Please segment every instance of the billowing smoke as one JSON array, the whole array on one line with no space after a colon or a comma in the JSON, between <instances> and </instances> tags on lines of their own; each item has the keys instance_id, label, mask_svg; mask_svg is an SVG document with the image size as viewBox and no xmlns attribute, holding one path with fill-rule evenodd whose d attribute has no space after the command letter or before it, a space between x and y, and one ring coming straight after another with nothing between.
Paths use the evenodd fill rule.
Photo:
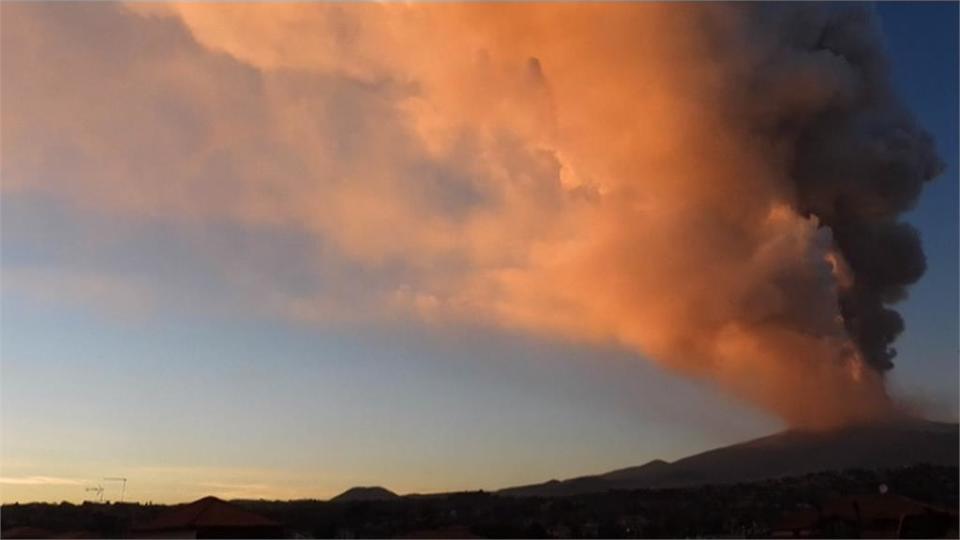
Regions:
<instances>
[{"instance_id":1,"label":"billowing smoke","mask_svg":"<svg viewBox=\"0 0 960 540\"><path fill-rule=\"evenodd\" d=\"M891 368L896 351L890 345L903 329L902 318L886 305L904 299L907 287L924 273L925 261L918 234L910 225L898 221L898 216L916 202L924 183L936 177L943 167L936 154L932 140L900 105L891 91L879 33L868 9L850 9L831 14L801 35L790 36L792 17L782 22L787 45L810 54L829 55L843 66L837 75L848 78L856 91L817 110L779 118L780 135L795 148L789 173L796 186L796 208L802 215L812 215L833 232L833 243L849 271L848 283L840 285L839 300L846 330L871 368L881 372Z\"/></svg>"},{"instance_id":2,"label":"billowing smoke","mask_svg":"<svg viewBox=\"0 0 960 540\"><path fill-rule=\"evenodd\" d=\"M372 306L374 312L397 310L436 322L459 317L572 339L618 343L682 374L705 378L796 425L829 425L889 414L893 409L882 382L904 323L890 307L925 270L918 234L898 219L941 168L933 143L897 100L889 85L882 40L870 6L810 4L389 4L132 5L142 25L181 23L203 56L184 45L162 58L157 48L143 47L139 86L118 87L107 110L125 106L126 88L166 88L158 103L184 103L180 121L201 126L183 138L157 114L146 119L155 135L140 146L132 134L93 117L91 103L112 84L107 75L87 95L79 144L59 143L94 172L77 182L52 188L77 199L91 196L110 208L163 205L151 215L209 215L260 226L298 227L323 245L323 261L338 257L354 266L350 279L378 278L347 297L272 295L296 317L323 319L323 313ZM23 91L11 122L33 129L31 140L61 140L71 128L47 119L36 84ZM139 163L107 169L101 164L156 153L169 156L153 171ZM5 167L26 170L29 162L7 153ZM151 110L151 103L127 106L130 119ZM181 160L186 148L167 146L193 140L196 156ZM117 147L132 150L110 155L97 154ZM4 144L17 146L16 129ZM69 80L59 86L85 90Z\"/></svg>"}]
</instances>

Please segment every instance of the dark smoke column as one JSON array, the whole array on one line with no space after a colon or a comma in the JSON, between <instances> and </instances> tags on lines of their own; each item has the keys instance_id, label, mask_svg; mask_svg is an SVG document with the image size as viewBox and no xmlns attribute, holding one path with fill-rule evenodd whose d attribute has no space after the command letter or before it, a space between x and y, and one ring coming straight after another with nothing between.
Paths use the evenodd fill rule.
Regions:
<instances>
[{"instance_id":1,"label":"dark smoke column","mask_svg":"<svg viewBox=\"0 0 960 540\"><path fill-rule=\"evenodd\" d=\"M925 259L918 233L912 226L897 219L916 202L925 182L934 179L944 168L929 134L920 128L892 93L882 43L874 13L868 6L845 7L822 20L815 43L807 50L834 55L845 67L843 75L852 79L850 96L833 102L793 133L796 137L792 176L801 213L817 216L823 226L832 229L835 245L850 268L854 283L840 291L840 306L845 326L869 366L881 373L892 368L896 351L891 345L904 328L901 316L887 305L906 298L907 286L918 280L925 271Z\"/></svg>"}]
</instances>

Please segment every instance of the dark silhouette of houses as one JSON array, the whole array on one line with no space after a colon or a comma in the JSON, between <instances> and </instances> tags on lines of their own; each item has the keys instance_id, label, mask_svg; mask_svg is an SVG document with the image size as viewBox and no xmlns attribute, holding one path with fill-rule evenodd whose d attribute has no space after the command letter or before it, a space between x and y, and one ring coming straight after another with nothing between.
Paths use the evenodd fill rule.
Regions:
<instances>
[{"instance_id":1,"label":"dark silhouette of houses","mask_svg":"<svg viewBox=\"0 0 960 540\"><path fill-rule=\"evenodd\" d=\"M807 538L816 536L820 515L818 511L813 509L804 509L802 510L796 510L783 515L770 532L770 536L776 538Z\"/></svg>"},{"instance_id":2,"label":"dark silhouette of houses","mask_svg":"<svg viewBox=\"0 0 960 540\"><path fill-rule=\"evenodd\" d=\"M55 534L45 529L34 527L24 526L20 526L7 529L2 531L2 538L7 539L38 539L53 538Z\"/></svg>"},{"instance_id":3,"label":"dark silhouette of houses","mask_svg":"<svg viewBox=\"0 0 960 540\"><path fill-rule=\"evenodd\" d=\"M233 504L214 497L209 496L190 503L173 507L167 512L144 524L134 528L131 535L138 538L282 538L284 534L283 527L278 523Z\"/></svg>"},{"instance_id":4,"label":"dark silhouette of houses","mask_svg":"<svg viewBox=\"0 0 960 540\"><path fill-rule=\"evenodd\" d=\"M434 529L425 529L417 530L395 537L402 539L468 539L483 538L472 533L468 527L462 526L450 526Z\"/></svg>"},{"instance_id":5,"label":"dark silhouette of houses","mask_svg":"<svg viewBox=\"0 0 960 540\"><path fill-rule=\"evenodd\" d=\"M841 497L828 501L817 510L803 510L786 514L769 534L774 537L889 538L956 538L958 515L954 512L894 494L873 494Z\"/></svg>"},{"instance_id":6,"label":"dark silhouette of houses","mask_svg":"<svg viewBox=\"0 0 960 540\"><path fill-rule=\"evenodd\" d=\"M84 531L80 530L63 532L55 532L41 528L25 526L21 526L3 530L0 534L0 538L7 539L86 539L99 538L101 535L91 531Z\"/></svg>"}]
</instances>

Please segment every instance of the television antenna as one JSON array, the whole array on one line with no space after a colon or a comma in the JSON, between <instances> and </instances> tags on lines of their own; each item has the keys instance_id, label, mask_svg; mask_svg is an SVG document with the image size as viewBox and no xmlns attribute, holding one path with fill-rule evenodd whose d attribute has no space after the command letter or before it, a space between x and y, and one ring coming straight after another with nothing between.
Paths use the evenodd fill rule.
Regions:
<instances>
[{"instance_id":1,"label":"television antenna","mask_svg":"<svg viewBox=\"0 0 960 540\"><path fill-rule=\"evenodd\" d=\"M94 487L89 487L85 488L85 492L96 492L98 496L98 501L103 503L103 495L104 489L102 485L98 485Z\"/></svg>"},{"instance_id":2,"label":"television antenna","mask_svg":"<svg viewBox=\"0 0 960 540\"><path fill-rule=\"evenodd\" d=\"M119 503L124 501L126 482L127 484L127 477L106 477L102 479L106 482L122 482L122 489L120 498Z\"/></svg>"}]
</instances>

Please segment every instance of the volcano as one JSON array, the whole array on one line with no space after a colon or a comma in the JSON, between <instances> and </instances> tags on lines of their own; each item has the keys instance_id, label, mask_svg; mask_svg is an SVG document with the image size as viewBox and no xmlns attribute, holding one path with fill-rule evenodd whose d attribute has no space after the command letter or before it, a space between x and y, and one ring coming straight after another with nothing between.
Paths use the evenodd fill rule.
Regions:
<instances>
[{"instance_id":1,"label":"volcano","mask_svg":"<svg viewBox=\"0 0 960 540\"><path fill-rule=\"evenodd\" d=\"M504 489L498 494L510 496L558 496L632 489L682 487L712 484L728 484L848 469L886 469L921 464L957 466L960 447L960 432L957 424L912 420L851 426L829 431L788 430L773 435L696 454L670 463L657 459L644 465L616 470L603 474Z\"/></svg>"}]
</instances>

